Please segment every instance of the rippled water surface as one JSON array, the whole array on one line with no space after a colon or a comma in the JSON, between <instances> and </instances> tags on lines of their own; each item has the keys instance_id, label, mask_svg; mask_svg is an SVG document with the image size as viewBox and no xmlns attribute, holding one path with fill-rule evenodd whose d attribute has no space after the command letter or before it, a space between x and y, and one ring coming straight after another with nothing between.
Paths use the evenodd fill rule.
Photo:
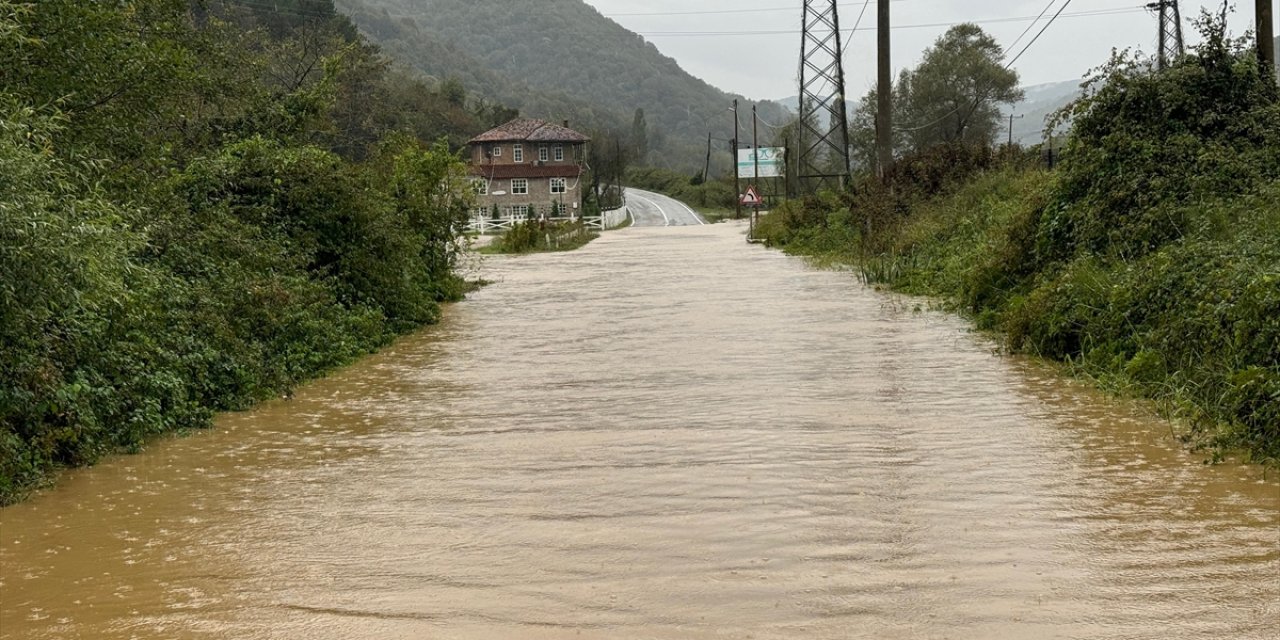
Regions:
<instances>
[{"instance_id":1,"label":"rippled water surface","mask_svg":"<svg viewBox=\"0 0 1280 640\"><path fill-rule=\"evenodd\" d=\"M741 226L616 231L575 253L491 259L483 268L494 284L448 310L444 323L258 411L222 417L216 429L66 475L56 489L0 513L0 634L7 638L874 638L1275 639L1280 628L1280 483L1247 466L1204 466L1141 408L1107 399L1038 365L1000 357L959 320L916 308L917 301L867 291L849 274L823 271L743 242Z\"/></svg>"}]
</instances>

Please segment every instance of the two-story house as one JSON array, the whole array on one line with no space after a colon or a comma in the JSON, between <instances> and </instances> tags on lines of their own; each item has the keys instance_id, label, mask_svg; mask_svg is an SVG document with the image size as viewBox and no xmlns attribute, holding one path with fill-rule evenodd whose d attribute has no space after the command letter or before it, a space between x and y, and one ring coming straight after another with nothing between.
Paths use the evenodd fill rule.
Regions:
<instances>
[{"instance_id":1,"label":"two-story house","mask_svg":"<svg viewBox=\"0 0 1280 640\"><path fill-rule=\"evenodd\" d=\"M583 182L588 137L569 128L567 122L562 126L535 119L518 118L471 139L469 169L473 179L476 201L473 217L480 218L500 217L506 219L522 219L542 217L580 216L586 186Z\"/></svg>"}]
</instances>

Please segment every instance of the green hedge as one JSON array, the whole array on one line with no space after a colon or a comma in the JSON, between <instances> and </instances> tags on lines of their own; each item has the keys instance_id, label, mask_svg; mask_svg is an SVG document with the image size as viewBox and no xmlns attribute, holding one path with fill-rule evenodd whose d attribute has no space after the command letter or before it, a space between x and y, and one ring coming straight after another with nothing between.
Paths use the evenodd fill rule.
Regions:
<instances>
[{"instance_id":1,"label":"green hedge","mask_svg":"<svg viewBox=\"0 0 1280 640\"><path fill-rule=\"evenodd\" d=\"M1066 361L1108 387L1155 399L1192 427L1187 437L1219 454L1238 449L1256 461L1280 462L1280 179L1280 95L1260 74L1248 43L1227 41L1220 26L1209 24L1204 46L1161 74L1138 60L1118 59L1104 69L1091 94L1070 108L1073 125L1061 166L1053 173L1017 162L999 166L974 153L943 148L900 160L888 186L867 178L849 193L791 203L761 227L766 238L790 251L856 263L868 281L888 284L903 291L944 297L973 316L980 327L1001 331L1012 349Z\"/></svg>"}]
</instances>

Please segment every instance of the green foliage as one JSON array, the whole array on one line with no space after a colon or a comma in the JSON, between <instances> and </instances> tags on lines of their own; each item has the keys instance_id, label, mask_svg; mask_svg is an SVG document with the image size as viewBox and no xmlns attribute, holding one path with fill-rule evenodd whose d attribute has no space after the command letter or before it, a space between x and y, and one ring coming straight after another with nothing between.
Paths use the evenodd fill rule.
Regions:
<instances>
[{"instance_id":1,"label":"green foliage","mask_svg":"<svg viewBox=\"0 0 1280 640\"><path fill-rule=\"evenodd\" d=\"M1228 41L1222 23L1203 23L1206 40L1194 54L1183 58L1165 73L1152 74L1141 60L1121 56L1103 68L1093 83L1096 90L1067 108L1061 116L1073 119L1074 127L1063 156L1061 185L1057 199L1046 215L1042 243L1046 259L1063 260L1078 252L1106 254L1125 259L1139 258L1173 240L1202 233L1213 220L1190 217L1188 204L1248 193L1280 176L1280 111L1275 84L1261 77L1250 47L1245 41Z\"/></svg>"},{"instance_id":2,"label":"green foliage","mask_svg":"<svg viewBox=\"0 0 1280 640\"><path fill-rule=\"evenodd\" d=\"M666 169L651 167L637 167L627 171L625 182L627 185L663 193L697 208L717 210L731 210L735 208L736 198L732 178L706 181L701 180L700 172L692 177Z\"/></svg>"},{"instance_id":3,"label":"green foliage","mask_svg":"<svg viewBox=\"0 0 1280 640\"><path fill-rule=\"evenodd\" d=\"M952 27L925 52L922 62L914 69L902 71L893 88L894 145L898 153L922 152L940 144L992 145L1001 128L999 105L1017 102L1023 98L1016 72L1005 68L1003 50L995 40L974 24L961 24ZM873 88L856 106L850 126L850 136L855 158L865 167L875 167L875 126L878 96Z\"/></svg>"},{"instance_id":4,"label":"green foliage","mask_svg":"<svg viewBox=\"0 0 1280 640\"><path fill-rule=\"evenodd\" d=\"M476 117L417 80L395 81L374 49L365 45L326 0L299 0L293 5L316 14L296 18L231 11L228 3L144 2L90 3L51 0L22 6L0 1L0 274L0 505L18 499L59 467L89 464L112 450L136 450L158 433L206 426L216 410L242 408L382 345L396 335L437 319L440 302L460 298L464 285L456 273L467 207L464 168L445 142L422 143L478 129Z\"/></svg>"},{"instance_id":5,"label":"green foliage","mask_svg":"<svg viewBox=\"0 0 1280 640\"><path fill-rule=\"evenodd\" d=\"M566 251L576 249L597 238L598 234L587 229L581 221L551 222L529 220L515 224L486 249L488 253L520 254L533 252Z\"/></svg>"},{"instance_id":6,"label":"green foliage","mask_svg":"<svg viewBox=\"0 0 1280 640\"><path fill-rule=\"evenodd\" d=\"M1121 57L1103 69L1092 92L1066 113L1075 120L1061 168L1053 173L1012 162L1002 168L981 155L943 148L904 159L884 187L862 181L839 204L811 202L789 207L760 229L789 250L858 264L868 281L942 298L972 314L980 327L1002 331L1010 348L1065 361L1107 386L1157 400L1192 427L1189 440L1214 447L1214 457L1234 448L1259 461L1280 462L1280 235L1280 95L1258 71L1252 48L1224 37L1221 24L1204 24L1205 44L1161 74L1142 63Z\"/></svg>"}]
</instances>

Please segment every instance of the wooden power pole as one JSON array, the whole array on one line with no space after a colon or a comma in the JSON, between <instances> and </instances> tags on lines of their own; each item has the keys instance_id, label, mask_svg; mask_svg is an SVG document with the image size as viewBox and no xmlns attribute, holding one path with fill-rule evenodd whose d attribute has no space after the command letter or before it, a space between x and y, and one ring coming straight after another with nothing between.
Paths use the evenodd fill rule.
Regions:
<instances>
[{"instance_id":1,"label":"wooden power pole","mask_svg":"<svg viewBox=\"0 0 1280 640\"><path fill-rule=\"evenodd\" d=\"M738 167L739 131L738 108L738 99L733 100L734 134L732 144L732 164L734 177L735 191L735 220L741 218L741 192Z\"/></svg>"},{"instance_id":2,"label":"wooden power pole","mask_svg":"<svg viewBox=\"0 0 1280 640\"><path fill-rule=\"evenodd\" d=\"M892 97L890 17L890 0L878 0L877 8L878 14L878 66L876 140L879 175L883 178L887 173L893 161L892 136Z\"/></svg>"},{"instance_id":3,"label":"wooden power pole","mask_svg":"<svg viewBox=\"0 0 1280 640\"><path fill-rule=\"evenodd\" d=\"M1263 69L1263 73L1275 78L1276 69L1273 0L1255 0L1256 8L1256 24L1258 55L1260 67Z\"/></svg>"}]
</instances>

